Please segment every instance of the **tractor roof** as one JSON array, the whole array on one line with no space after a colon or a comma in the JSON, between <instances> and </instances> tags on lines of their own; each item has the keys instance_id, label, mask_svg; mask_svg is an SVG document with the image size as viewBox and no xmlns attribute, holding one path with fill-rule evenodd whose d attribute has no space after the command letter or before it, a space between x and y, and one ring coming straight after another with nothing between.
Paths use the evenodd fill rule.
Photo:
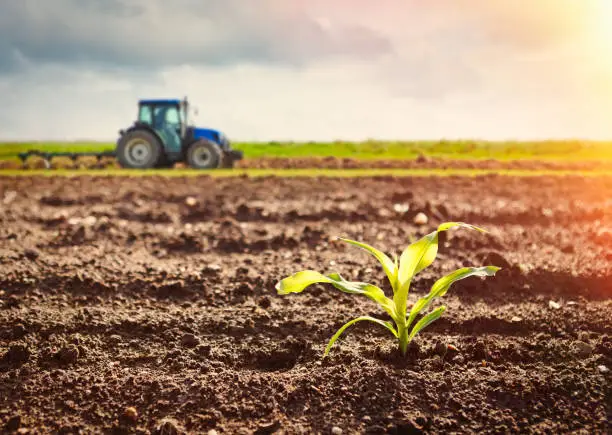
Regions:
<instances>
[{"instance_id":1,"label":"tractor roof","mask_svg":"<svg viewBox=\"0 0 612 435\"><path fill-rule=\"evenodd\" d=\"M178 99L143 99L139 101L139 104L150 105L177 105L181 104L182 100Z\"/></svg>"}]
</instances>

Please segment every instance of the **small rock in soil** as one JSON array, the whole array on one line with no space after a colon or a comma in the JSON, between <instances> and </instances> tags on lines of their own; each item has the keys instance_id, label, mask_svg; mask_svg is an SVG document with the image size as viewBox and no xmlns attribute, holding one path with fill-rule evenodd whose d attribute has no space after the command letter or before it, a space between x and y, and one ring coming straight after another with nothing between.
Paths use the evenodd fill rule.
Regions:
<instances>
[{"instance_id":1,"label":"small rock in soil","mask_svg":"<svg viewBox=\"0 0 612 435\"><path fill-rule=\"evenodd\" d=\"M25 249L24 252L23 251L25 257L30 260L34 260L38 258L40 255L39 251L29 248L30 249Z\"/></svg>"},{"instance_id":2,"label":"small rock in soil","mask_svg":"<svg viewBox=\"0 0 612 435\"><path fill-rule=\"evenodd\" d=\"M10 190L6 192L5 193L3 200L3 204L6 205L10 204L17 196L17 192L15 191Z\"/></svg>"},{"instance_id":3,"label":"small rock in soil","mask_svg":"<svg viewBox=\"0 0 612 435\"><path fill-rule=\"evenodd\" d=\"M5 426L5 430L9 432L16 431L20 428L22 423L22 419L20 415L13 415L8 421Z\"/></svg>"},{"instance_id":4,"label":"small rock in soil","mask_svg":"<svg viewBox=\"0 0 612 435\"><path fill-rule=\"evenodd\" d=\"M3 358L7 362L19 364L20 363L24 363L28 361L30 357L30 352L27 346L22 344L13 344L6 353Z\"/></svg>"},{"instance_id":5,"label":"small rock in soil","mask_svg":"<svg viewBox=\"0 0 612 435\"><path fill-rule=\"evenodd\" d=\"M222 269L220 265L214 264L210 264L203 268L202 272L207 275L216 275L220 273Z\"/></svg>"},{"instance_id":6,"label":"small rock in soil","mask_svg":"<svg viewBox=\"0 0 612 435\"><path fill-rule=\"evenodd\" d=\"M582 341L577 341L579 342L575 342L574 346L578 354L578 356L583 357L587 357L591 355L594 349L591 345Z\"/></svg>"},{"instance_id":7,"label":"small rock in soil","mask_svg":"<svg viewBox=\"0 0 612 435\"><path fill-rule=\"evenodd\" d=\"M128 407L124 410L123 415L124 419L131 422L135 422L138 418L138 413L135 407Z\"/></svg>"},{"instance_id":8,"label":"small rock in soil","mask_svg":"<svg viewBox=\"0 0 612 435\"><path fill-rule=\"evenodd\" d=\"M67 364L71 364L77 361L79 357L79 350L77 346L73 344L71 344L64 347L57 352L57 356L60 361Z\"/></svg>"},{"instance_id":9,"label":"small rock in soil","mask_svg":"<svg viewBox=\"0 0 612 435\"><path fill-rule=\"evenodd\" d=\"M157 435L177 435L184 432L180 427L176 421L172 419L163 419L158 425L154 433Z\"/></svg>"},{"instance_id":10,"label":"small rock in soil","mask_svg":"<svg viewBox=\"0 0 612 435\"><path fill-rule=\"evenodd\" d=\"M408 204L400 203L395 203L393 207L395 212L399 214L404 214L409 211L409 207L410 208Z\"/></svg>"},{"instance_id":11,"label":"small rock in soil","mask_svg":"<svg viewBox=\"0 0 612 435\"><path fill-rule=\"evenodd\" d=\"M600 373L604 374L609 373L609 368L607 366L603 365L600 365L597 367Z\"/></svg>"},{"instance_id":12,"label":"small rock in soil","mask_svg":"<svg viewBox=\"0 0 612 435\"><path fill-rule=\"evenodd\" d=\"M198 202L196 198L190 196L185 199L185 203L188 207L192 207L196 206Z\"/></svg>"},{"instance_id":13,"label":"small rock in soil","mask_svg":"<svg viewBox=\"0 0 612 435\"><path fill-rule=\"evenodd\" d=\"M549 308L557 310L561 308L561 305L558 303L552 300L550 300L549 303Z\"/></svg>"},{"instance_id":14,"label":"small rock in soil","mask_svg":"<svg viewBox=\"0 0 612 435\"><path fill-rule=\"evenodd\" d=\"M434 354L444 357L447 351L447 345L444 343L440 341L437 341L435 345L433 350Z\"/></svg>"},{"instance_id":15,"label":"small rock in soil","mask_svg":"<svg viewBox=\"0 0 612 435\"><path fill-rule=\"evenodd\" d=\"M200 342L199 338L193 334L189 333L186 333L182 336L181 340L181 344L186 347L196 347Z\"/></svg>"},{"instance_id":16,"label":"small rock in soil","mask_svg":"<svg viewBox=\"0 0 612 435\"><path fill-rule=\"evenodd\" d=\"M337 426L335 426L331 428L331 434L334 435L340 435L344 432L343 431L340 427Z\"/></svg>"},{"instance_id":17,"label":"small rock in soil","mask_svg":"<svg viewBox=\"0 0 612 435\"><path fill-rule=\"evenodd\" d=\"M455 346L451 344L447 344L446 357L447 355L448 359L452 359L454 357L459 353L459 349Z\"/></svg>"},{"instance_id":18,"label":"small rock in soil","mask_svg":"<svg viewBox=\"0 0 612 435\"><path fill-rule=\"evenodd\" d=\"M365 423L370 423L372 420L370 416L366 415L361 418L361 420Z\"/></svg>"},{"instance_id":19,"label":"small rock in soil","mask_svg":"<svg viewBox=\"0 0 612 435\"><path fill-rule=\"evenodd\" d=\"M522 318L517 316L515 316L511 318L511 322L515 323L523 321L522 320Z\"/></svg>"},{"instance_id":20,"label":"small rock in soil","mask_svg":"<svg viewBox=\"0 0 612 435\"><path fill-rule=\"evenodd\" d=\"M413 223L417 225L426 225L428 222L428 217L424 213L420 212L414 217Z\"/></svg>"},{"instance_id":21,"label":"small rock in soil","mask_svg":"<svg viewBox=\"0 0 612 435\"><path fill-rule=\"evenodd\" d=\"M271 421L273 422L268 422L259 424L257 429L254 433L257 435L262 435L271 434L277 431L280 427L280 422L278 421Z\"/></svg>"}]
</instances>

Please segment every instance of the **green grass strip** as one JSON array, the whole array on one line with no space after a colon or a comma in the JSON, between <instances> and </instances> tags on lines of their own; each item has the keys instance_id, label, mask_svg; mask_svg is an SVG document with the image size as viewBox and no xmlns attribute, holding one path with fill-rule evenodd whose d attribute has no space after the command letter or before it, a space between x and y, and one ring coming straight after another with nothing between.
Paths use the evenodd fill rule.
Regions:
<instances>
[{"instance_id":1,"label":"green grass strip","mask_svg":"<svg viewBox=\"0 0 612 435\"><path fill-rule=\"evenodd\" d=\"M328 142L235 142L232 147L243 151L246 159L266 157L328 157L366 159L413 159L422 154L427 156L454 159L539 160L612 160L612 142L580 141L581 140L519 141L443 140L437 141L385 141L371 140L360 142L337 141ZM108 142L56 142L41 141L37 142L0 142L0 160L10 160L17 159L16 154L30 150L39 150L45 152L98 152L114 150L115 144Z\"/></svg>"}]
</instances>

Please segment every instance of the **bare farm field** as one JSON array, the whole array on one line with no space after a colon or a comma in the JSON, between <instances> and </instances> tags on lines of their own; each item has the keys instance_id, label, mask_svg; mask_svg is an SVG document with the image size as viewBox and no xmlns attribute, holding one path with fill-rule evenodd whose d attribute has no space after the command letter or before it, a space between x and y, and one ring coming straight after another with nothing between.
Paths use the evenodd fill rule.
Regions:
<instances>
[{"instance_id":1,"label":"bare farm field","mask_svg":"<svg viewBox=\"0 0 612 435\"><path fill-rule=\"evenodd\" d=\"M256 434L569 433L610 434L612 347L612 175L393 177L247 177L106 177L89 174L69 177L0 176L0 428L9 433L153 433ZM372 323L356 323L338 341L324 360L322 354L329 339L341 325L360 314L388 320L372 301L319 283L300 294L279 295L274 287L279 280L302 269L339 273L348 280L373 282L389 293L381 267L366 253L335 238L346 237L371 244L386 252L397 253L447 220L465 222L487 229L486 234L459 229L440 233L438 259L414 278L409 303L427 294L437 277L461 267L493 264L501 268L494 277L472 277L456 283L441 300L447 307L445 314L416 337L406 356L401 356L390 334Z\"/></svg>"}]
</instances>

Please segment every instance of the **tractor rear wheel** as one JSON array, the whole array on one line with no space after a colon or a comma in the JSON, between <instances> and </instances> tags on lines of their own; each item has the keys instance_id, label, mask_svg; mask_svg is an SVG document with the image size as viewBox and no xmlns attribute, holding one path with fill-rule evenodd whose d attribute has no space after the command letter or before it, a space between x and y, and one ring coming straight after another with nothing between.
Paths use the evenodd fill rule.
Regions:
<instances>
[{"instance_id":1,"label":"tractor rear wheel","mask_svg":"<svg viewBox=\"0 0 612 435\"><path fill-rule=\"evenodd\" d=\"M212 142L203 139L195 142L188 147L186 155L186 159L189 166L196 169L214 169L219 168L222 160L222 152L219 146Z\"/></svg>"},{"instance_id":2,"label":"tractor rear wheel","mask_svg":"<svg viewBox=\"0 0 612 435\"><path fill-rule=\"evenodd\" d=\"M157 137L153 134L145 130L136 130L127 133L120 139L116 151L116 156L119 163L123 168L148 169L153 168L157 166L163 156L163 152L162 145Z\"/></svg>"}]
</instances>

